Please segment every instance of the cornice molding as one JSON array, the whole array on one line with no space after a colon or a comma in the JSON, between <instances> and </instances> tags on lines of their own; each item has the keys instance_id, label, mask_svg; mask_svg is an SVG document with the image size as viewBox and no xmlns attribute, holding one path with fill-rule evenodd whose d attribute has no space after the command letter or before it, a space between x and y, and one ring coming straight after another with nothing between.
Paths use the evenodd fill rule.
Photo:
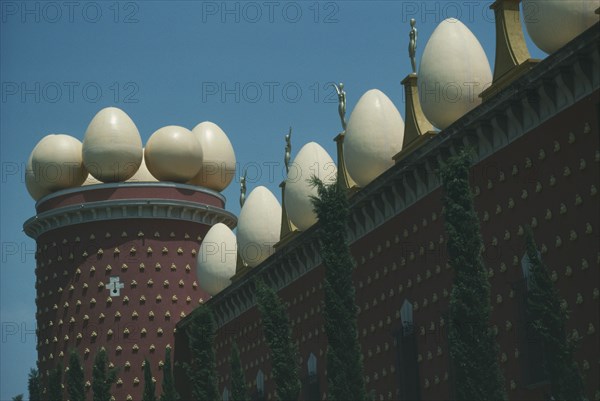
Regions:
<instances>
[{"instance_id":1,"label":"cornice molding","mask_svg":"<svg viewBox=\"0 0 600 401\"><path fill-rule=\"evenodd\" d=\"M126 219L161 219L194 222L211 226L217 223L222 223L233 229L237 223L236 216L225 210L212 206L188 201L161 199L139 200L117 199L79 204L50 210L39 214L29 219L24 223L23 230L30 237L36 239L41 235L49 231L72 225L100 221Z\"/></svg>"}]
</instances>

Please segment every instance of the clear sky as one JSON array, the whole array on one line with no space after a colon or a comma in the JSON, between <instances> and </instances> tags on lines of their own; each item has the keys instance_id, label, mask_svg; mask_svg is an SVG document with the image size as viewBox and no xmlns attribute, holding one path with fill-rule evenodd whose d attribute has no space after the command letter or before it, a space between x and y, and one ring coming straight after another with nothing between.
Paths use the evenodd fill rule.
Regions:
<instances>
[{"instance_id":1,"label":"clear sky","mask_svg":"<svg viewBox=\"0 0 600 401\"><path fill-rule=\"evenodd\" d=\"M336 159L333 138L340 130L336 96L328 83L344 81L349 115L357 100L367 89L378 88L389 96L404 116L403 90L399 82L411 71L407 53L409 19L415 17L419 34L417 61L437 23L448 17L457 17L477 35L493 67L495 34L490 1L273 1L269 2L203 1L86 1L54 2L1 0L0 68L2 89L0 134L1 150L1 244L0 297L1 345L0 400L7 400L19 393L27 393L27 374L36 361L34 266L35 241L22 233L22 223L36 212L24 184L24 167L31 150L44 135L64 132L83 140L86 127L97 111L108 106L120 107L135 121L144 142L160 127L176 124L190 128L207 119L219 125L228 135L234 147L239 165L248 167L248 190L264 184L280 198L278 185L283 179L284 134L293 126L293 156L305 142L317 141ZM238 215L239 182L237 178L224 193L228 200L227 209ZM545 56L528 40L531 56L541 58Z\"/></svg>"}]
</instances>

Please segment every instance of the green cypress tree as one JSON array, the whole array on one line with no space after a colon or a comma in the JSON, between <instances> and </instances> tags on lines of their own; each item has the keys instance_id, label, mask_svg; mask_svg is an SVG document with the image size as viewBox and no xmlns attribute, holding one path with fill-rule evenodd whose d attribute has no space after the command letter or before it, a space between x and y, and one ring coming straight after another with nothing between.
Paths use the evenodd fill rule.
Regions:
<instances>
[{"instance_id":1,"label":"green cypress tree","mask_svg":"<svg viewBox=\"0 0 600 401\"><path fill-rule=\"evenodd\" d=\"M144 372L144 390L142 398L142 401L157 401L156 398L155 388L156 386L152 379L152 375L150 363L145 357L143 370Z\"/></svg>"},{"instance_id":2,"label":"green cypress tree","mask_svg":"<svg viewBox=\"0 0 600 401\"><path fill-rule=\"evenodd\" d=\"M325 269L325 278L324 282L325 302L324 308L325 328L328 340L327 359L328 399L340 401L351 400L362 401L368 399L364 382L363 361L357 332L355 294L352 278L355 263L350 251L346 236L346 224L349 219L349 209L346 193L337 183L326 185L314 176L311 181L318 191L318 197L312 197L314 209L319 219L319 235L321 255Z\"/></svg>"},{"instance_id":3,"label":"green cypress tree","mask_svg":"<svg viewBox=\"0 0 600 401\"><path fill-rule=\"evenodd\" d=\"M487 271L484 265L482 255L483 244L480 233L479 222L473 204L473 200L469 183L469 171L471 164L471 154L463 150L456 156L450 158L441 170L442 185L444 190L445 228L448 236L447 247L449 262L455 273L449 308L449 349L454 368L456 399L461 400L505 400L507 396L504 387L504 382L497 359L498 347L489 325L491 308L490 297L490 287Z\"/></svg>"},{"instance_id":4,"label":"green cypress tree","mask_svg":"<svg viewBox=\"0 0 600 401\"><path fill-rule=\"evenodd\" d=\"M248 401L248 398L246 389L244 373L242 367L239 350L237 343L233 342L230 360L231 370L231 385L232 389L231 396L231 401Z\"/></svg>"},{"instance_id":5,"label":"green cypress tree","mask_svg":"<svg viewBox=\"0 0 600 401\"><path fill-rule=\"evenodd\" d=\"M165 353L165 362L163 368L163 372L162 393L159 401L177 401L180 399L175 387L174 379L173 375L171 357L171 348L167 346Z\"/></svg>"},{"instance_id":6,"label":"green cypress tree","mask_svg":"<svg viewBox=\"0 0 600 401\"><path fill-rule=\"evenodd\" d=\"M529 316L533 324L533 330L540 336L545 357L543 367L550 381L552 395L556 401L562 401L581 400L585 399L585 391L582 377L576 363L573 358L573 352L577 342L566 335L566 322L569 313L561 306L561 299L558 292L554 287L547 269L541 260L530 227L525 230L527 255L529 262L529 270L527 298Z\"/></svg>"},{"instance_id":7,"label":"green cypress tree","mask_svg":"<svg viewBox=\"0 0 600 401\"><path fill-rule=\"evenodd\" d=\"M85 391L84 374L80 359L76 351L72 350L69 356L69 369L66 375L67 389L69 397L69 401L85 401Z\"/></svg>"},{"instance_id":8,"label":"green cypress tree","mask_svg":"<svg viewBox=\"0 0 600 401\"><path fill-rule=\"evenodd\" d=\"M286 307L273 289L265 285L263 281L256 281L256 292L258 308L261 314L263 331L271 352L271 363L277 394L279 399L285 401L293 401L298 399L301 385L298 374L298 363L299 359L298 350L296 345L292 338L292 333Z\"/></svg>"},{"instance_id":9,"label":"green cypress tree","mask_svg":"<svg viewBox=\"0 0 600 401\"><path fill-rule=\"evenodd\" d=\"M28 378L28 383L29 401L41 401L41 385L39 371L36 369L31 369Z\"/></svg>"},{"instance_id":10,"label":"green cypress tree","mask_svg":"<svg viewBox=\"0 0 600 401\"><path fill-rule=\"evenodd\" d=\"M63 397L62 380L62 364L59 363L55 368L51 370L48 379L48 401L62 401Z\"/></svg>"},{"instance_id":11,"label":"green cypress tree","mask_svg":"<svg viewBox=\"0 0 600 401\"><path fill-rule=\"evenodd\" d=\"M194 311L194 315L187 330L191 359L189 363L183 363L183 367L191 384L192 397L196 400L211 401L217 401L220 399L217 382L216 365L216 358L214 350L214 340L216 328L212 312L207 305L201 305Z\"/></svg>"},{"instance_id":12,"label":"green cypress tree","mask_svg":"<svg viewBox=\"0 0 600 401\"><path fill-rule=\"evenodd\" d=\"M110 401L111 395L111 386L115 383L117 376L117 370L114 368L108 369L108 357L105 349L101 348L97 353L94 360L92 378L93 401Z\"/></svg>"}]
</instances>

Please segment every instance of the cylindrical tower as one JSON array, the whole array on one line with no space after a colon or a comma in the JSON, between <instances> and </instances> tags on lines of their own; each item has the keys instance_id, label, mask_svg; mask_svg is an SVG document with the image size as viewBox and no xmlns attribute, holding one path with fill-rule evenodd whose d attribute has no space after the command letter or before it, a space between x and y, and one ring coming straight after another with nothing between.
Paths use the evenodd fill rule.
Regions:
<instances>
[{"instance_id":1,"label":"cylindrical tower","mask_svg":"<svg viewBox=\"0 0 600 401\"><path fill-rule=\"evenodd\" d=\"M59 362L68 367L69 352L73 349L79 353L84 366L87 398L91 399L92 366L95 354L102 346L107 350L110 366L118 367L118 379L111 392L116 400L140 400L143 392L143 360L148 357L160 393L165 348L174 344L174 331L177 322L209 296L199 288L195 269L197 252L204 236L212 225L221 222L232 228L236 226L236 216L224 210L225 200L219 193L191 185L155 182L149 183L128 183L92 185L59 191L43 198L36 204L37 215L24 222L24 231L37 242L36 291L38 342L38 367L44 378L43 384L47 389L47 375Z\"/></svg>"}]
</instances>

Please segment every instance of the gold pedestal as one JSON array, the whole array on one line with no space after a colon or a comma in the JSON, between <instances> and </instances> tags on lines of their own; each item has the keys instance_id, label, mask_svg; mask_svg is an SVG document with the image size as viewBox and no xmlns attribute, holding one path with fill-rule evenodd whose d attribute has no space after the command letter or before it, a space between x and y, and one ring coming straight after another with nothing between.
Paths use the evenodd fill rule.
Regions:
<instances>
[{"instance_id":1,"label":"gold pedestal","mask_svg":"<svg viewBox=\"0 0 600 401\"><path fill-rule=\"evenodd\" d=\"M275 251L290 241L294 237L298 234L299 230L290 220L287 214L285 203L285 188L286 182L284 181L278 186L281 188L282 198L282 217L280 235L280 240L274 246Z\"/></svg>"},{"instance_id":2,"label":"gold pedestal","mask_svg":"<svg viewBox=\"0 0 600 401\"><path fill-rule=\"evenodd\" d=\"M402 150L392 158L397 163L413 151L425 143L429 139L437 134L434 127L425 116L421 108L418 91L418 79L417 74L411 72L401 83L405 89L405 129Z\"/></svg>"},{"instance_id":3,"label":"gold pedestal","mask_svg":"<svg viewBox=\"0 0 600 401\"><path fill-rule=\"evenodd\" d=\"M506 87L512 82L535 66L540 60L531 58L526 44L520 20L520 11L519 7L521 0L497 0L489 7L494 10L496 30L496 53L494 69L494 75L492 85L481 93L480 96L484 102Z\"/></svg>"}]
</instances>

